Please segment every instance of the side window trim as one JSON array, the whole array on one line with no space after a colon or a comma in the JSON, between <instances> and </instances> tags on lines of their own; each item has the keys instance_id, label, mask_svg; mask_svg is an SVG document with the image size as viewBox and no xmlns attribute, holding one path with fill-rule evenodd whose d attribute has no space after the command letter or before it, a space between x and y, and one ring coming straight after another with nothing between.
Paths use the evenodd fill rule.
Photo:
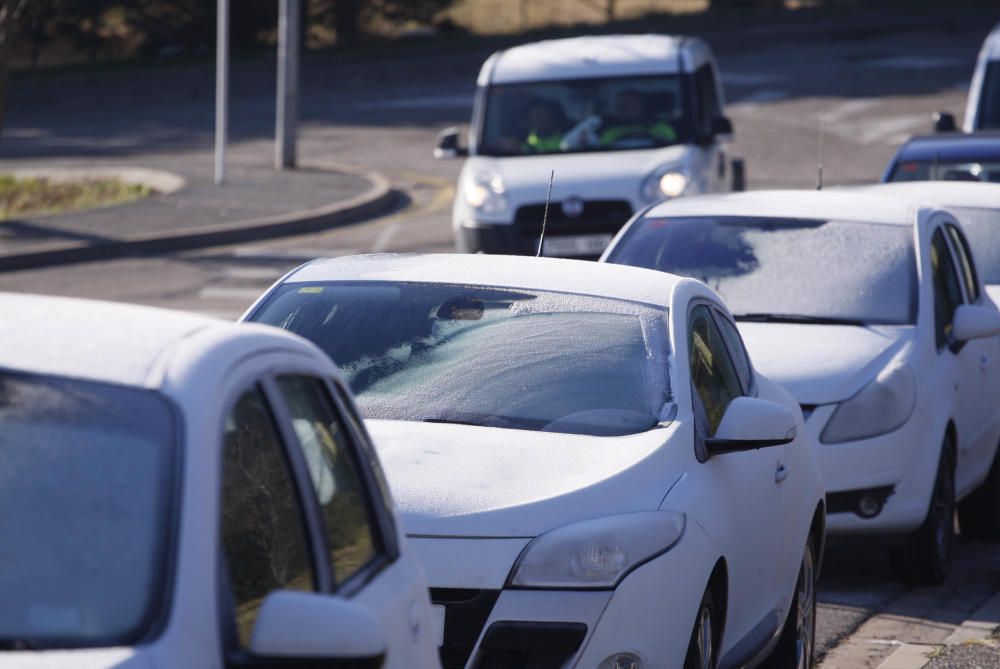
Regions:
<instances>
[{"instance_id":1,"label":"side window trim","mask_svg":"<svg viewBox=\"0 0 1000 669\"><path fill-rule=\"evenodd\" d=\"M296 487L305 522L306 538L310 545L318 593L332 593L335 589L332 580L332 571L320 507L314 491L306 462L301 449L297 447L298 440L292 429L292 420L272 374L266 374L261 377L258 384L275 421L278 435Z\"/></svg>"},{"instance_id":2,"label":"side window trim","mask_svg":"<svg viewBox=\"0 0 1000 669\"><path fill-rule=\"evenodd\" d=\"M717 305L711 305L710 312L715 320L717 329L722 332L721 322L723 320L733 327L740 341L742 348L741 352L734 352L731 348L726 337L722 336L722 344L726 351L734 368L738 370L738 366L734 362L735 358L741 353L740 357L744 359L746 363L748 371L747 383L744 384L743 379L739 379L744 396L753 397L757 396L757 387L754 369L737 326L723 314Z\"/></svg>"},{"instance_id":3,"label":"side window trim","mask_svg":"<svg viewBox=\"0 0 1000 669\"><path fill-rule=\"evenodd\" d=\"M369 498L369 503L374 505L374 516L378 522L384 555L390 563L395 562L400 554L397 535L397 527L390 504L391 500L383 497L380 486L366 461L364 467L359 466L358 470ZM345 400L349 393L347 388L328 378L323 379L328 394L335 407L345 417L344 428L349 436L356 462L360 463L366 456L366 449L362 447L362 441L368 443L372 451L377 455L364 426L363 419L353 411Z\"/></svg>"},{"instance_id":4,"label":"side window trim","mask_svg":"<svg viewBox=\"0 0 1000 669\"><path fill-rule=\"evenodd\" d=\"M955 262L956 269L963 268L959 273L960 283L963 289L965 304L976 304L981 302L982 294L979 284L978 272L966 238L958 227L953 222L946 222L943 226L945 230L945 238L952 252L953 260L964 259L965 262ZM966 276L964 268L967 264L970 276Z\"/></svg>"}]
</instances>

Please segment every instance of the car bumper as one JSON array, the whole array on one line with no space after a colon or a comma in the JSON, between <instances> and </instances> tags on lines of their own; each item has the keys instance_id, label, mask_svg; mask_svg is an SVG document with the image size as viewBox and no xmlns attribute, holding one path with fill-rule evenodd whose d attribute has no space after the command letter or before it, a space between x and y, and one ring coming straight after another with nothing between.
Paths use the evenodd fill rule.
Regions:
<instances>
[{"instance_id":1,"label":"car bumper","mask_svg":"<svg viewBox=\"0 0 1000 669\"><path fill-rule=\"evenodd\" d=\"M807 426L815 439L817 456L827 489L828 510L827 531L830 536L878 535L890 538L911 532L922 523L927 513L943 436L916 412L903 426L892 432L872 438L834 444L822 443L819 438L836 405L825 405L816 409L810 417ZM854 503L867 495L883 499L881 510L871 517L863 517Z\"/></svg>"},{"instance_id":2,"label":"car bumper","mask_svg":"<svg viewBox=\"0 0 1000 669\"><path fill-rule=\"evenodd\" d=\"M477 584L495 585L495 574L468 574L466 579L456 578L456 572L451 569L446 588L435 582L434 573L444 576L445 570L427 564L432 602L445 606L445 645L441 652L443 669L482 667L561 669L566 667L597 668L608 658L625 652L642 659L646 668L682 665L697 611L715 561L708 541L701 529L689 527L681 541L669 551L630 572L614 590L589 590L476 589ZM495 540L467 540L466 545ZM471 647L458 647L463 638Z\"/></svg>"}]
</instances>

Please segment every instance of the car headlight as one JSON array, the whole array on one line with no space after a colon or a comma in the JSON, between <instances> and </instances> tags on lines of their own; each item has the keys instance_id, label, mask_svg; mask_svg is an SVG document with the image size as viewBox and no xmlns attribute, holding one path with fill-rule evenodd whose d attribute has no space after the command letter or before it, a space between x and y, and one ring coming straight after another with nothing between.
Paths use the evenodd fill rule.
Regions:
<instances>
[{"instance_id":1,"label":"car headlight","mask_svg":"<svg viewBox=\"0 0 1000 669\"><path fill-rule=\"evenodd\" d=\"M641 193L644 200L648 202L654 202L664 199L678 197L684 193L689 183L689 177L686 171L678 166L664 166L653 172L644 180Z\"/></svg>"},{"instance_id":2,"label":"car headlight","mask_svg":"<svg viewBox=\"0 0 1000 669\"><path fill-rule=\"evenodd\" d=\"M825 443L839 443L873 437L893 431L903 425L912 414L916 401L916 381L912 369L906 364L887 367L872 381L853 397L839 404L821 434L821 441Z\"/></svg>"},{"instance_id":3,"label":"car headlight","mask_svg":"<svg viewBox=\"0 0 1000 669\"><path fill-rule=\"evenodd\" d=\"M503 212L507 209L506 191L503 179L499 174L481 174L473 174L466 178L462 188L463 198L467 205L486 214L494 214Z\"/></svg>"},{"instance_id":4,"label":"car headlight","mask_svg":"<svg viewBox=\"0 0 1000 669\"><path fill-rule=\"evenodd\" d=\"M524 549L513 569L508 585L515 588L612 589L632 570L672 548L680 539L686 527L684 513L656 511L625 514L580 522L555 529L537 537Z\"/></svg>"}]
</instances>

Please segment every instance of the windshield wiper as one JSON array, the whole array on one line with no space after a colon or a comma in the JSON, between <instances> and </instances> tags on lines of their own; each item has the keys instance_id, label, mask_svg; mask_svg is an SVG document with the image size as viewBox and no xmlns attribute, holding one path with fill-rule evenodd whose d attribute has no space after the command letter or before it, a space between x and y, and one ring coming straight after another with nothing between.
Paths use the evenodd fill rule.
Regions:
<instances>
[{"instance_id":1,"label":"windshield wiper","mask_svg":"<svg viewBox=\"0 0 1000 669\"><path fill-rule=\"evenodd\" d=\"M46 647L37 640L28 638L16 638L12 639L0 638L0 650L8 651L31 650L40 650Z\"/></svg>"},{"instance_id":2,"label":"windshield wiper","mask_svg":"<svg viewBox=\"0 0 1000 669\"><path fill-rule=\"evenodd\" d=\"M481 425L480 423L468 420L445 418L424 418L421 422L434 423L450 424L469 425Z\"/></svg>"},{"instance_id":3,"label":"windshield wiper","mask_svg":"<svg viewBox=\"0 0 1000 669\"><path fill-rule=\"evenodd\" d=\"M856 319L836 317L813 316L794 314L751 313L733 315L735 320L747 322L780 323L819 324L865 326L869 324L860 319Z\"/></svg>"}]
</instances>

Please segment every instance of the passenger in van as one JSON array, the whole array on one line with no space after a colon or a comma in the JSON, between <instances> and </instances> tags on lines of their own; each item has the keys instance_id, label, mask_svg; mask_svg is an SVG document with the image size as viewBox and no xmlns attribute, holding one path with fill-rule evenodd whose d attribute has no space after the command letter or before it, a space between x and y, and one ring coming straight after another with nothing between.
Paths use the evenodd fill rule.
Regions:
<instances>
[{"instance_id":1,"label":"passenger in van","mask_svg":"<svg viewBox=\"0 0 1000 669\"><path fill-rule=\"evenodd\" d=\"M605 121L600 134L600 144L605 147L611 147L628 140L651 140L655 143L671 143L677 140L677 133L669 123L652 119L648 113L643 95L635 89L625 89L618 93L615 103L615 115Z\"/></svg>"},{"instance_id":2,"label":"passenger in van","mask_svg":"<svg viewBox=\"0 0 1000 669\"><path fill-rule=\"evenodd\" d=\"M529 123L528 133L523 144L523 148L526 152L545 153L557 152L563 149L563 133L567 125L566 116L562 107L557 101L540 98L535 98L529 105L527 114Z\"/></svg>"}]
</instances>

